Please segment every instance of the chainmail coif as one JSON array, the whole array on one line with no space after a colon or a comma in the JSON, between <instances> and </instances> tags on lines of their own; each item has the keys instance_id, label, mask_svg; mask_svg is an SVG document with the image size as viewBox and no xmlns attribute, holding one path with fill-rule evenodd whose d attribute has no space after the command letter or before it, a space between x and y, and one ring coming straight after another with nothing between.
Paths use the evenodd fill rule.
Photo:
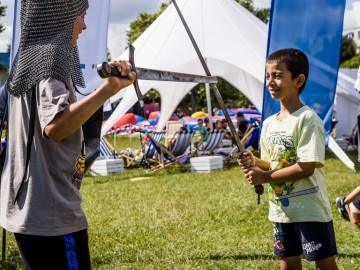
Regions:
<instances>
[{"instance_id":1,"label":"chainmail coif","mask_svg":"<svg viewBox=\"0 0 360 270\"><path fill-rule=\"evenodd\" d=\"M88 9L88 0L21 0L21 35L19 47L12 66L6 86L11 95L19 96L30 90L32 87L42 80L51 77L61 81L69 88L72 82L76 85L82 87L86 87L80 65L79 54L77 46L73 46L71 42L73 31L74 22L77 17Z\"/></svg>"}]
</instances>

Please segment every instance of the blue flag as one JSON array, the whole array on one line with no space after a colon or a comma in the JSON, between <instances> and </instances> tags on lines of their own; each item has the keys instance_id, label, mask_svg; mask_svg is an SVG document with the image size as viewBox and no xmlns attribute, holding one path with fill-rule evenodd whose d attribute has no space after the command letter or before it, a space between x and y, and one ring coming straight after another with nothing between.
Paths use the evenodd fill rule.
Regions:
<instances>
[{"instance_id":1,"label":"blue flag","mask_svg":"<svg viewBox=\"0 0 360 270\"><path fill-rule=\"evenodd\" d=\"M337 77L341 51L341 45L345 4L346 0L272 0L269 28L267 55L279 49L288 48L296 48L301 50L307 55L310 65L310 74L305 88L301 94L301 98L302 102L314 110L324 122L325 129L328 135L330 130L334 100L336 91ZM264 92L262 116L262 120L280 111L280 102L273 100L265 87Z\"/></svg>"}]
</instances>

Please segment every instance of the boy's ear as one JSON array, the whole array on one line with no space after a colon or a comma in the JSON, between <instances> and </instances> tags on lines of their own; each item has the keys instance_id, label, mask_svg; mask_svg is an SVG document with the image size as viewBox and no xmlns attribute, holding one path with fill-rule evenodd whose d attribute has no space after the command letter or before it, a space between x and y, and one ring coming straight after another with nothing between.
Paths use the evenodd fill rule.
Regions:
<instances>
[{"instance_id":1,"label":"boy's ear","mask_svg":"<svg viewBox=\"0 0 360 270\"><path fill-rule=\"evenodd\" d=\"M297 78L297 80L296 78L297 82L296 84L299 89L303 84L304 84L306 79L305 80L305 76L304 74L300 74Z\"/></svg>"}]
</instances>

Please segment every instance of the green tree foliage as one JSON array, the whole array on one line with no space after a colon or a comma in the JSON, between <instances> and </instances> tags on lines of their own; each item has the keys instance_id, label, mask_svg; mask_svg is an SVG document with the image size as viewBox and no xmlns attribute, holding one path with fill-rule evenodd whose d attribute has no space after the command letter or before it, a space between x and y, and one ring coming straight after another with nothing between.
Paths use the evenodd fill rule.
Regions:
<instances>
[{"instance_id":1,"label":"green tree foliage","mask_svg":"<svg viewBox=\"0 0 360 270\"><path fill-rule=\"evenodd\" d=\"M151 91L148 91L144 97L144 103L148 104L149 103L159 103L160 105L161 101L161 100L159 92L153 89L149 90Z\"/></svg>"},{"instance_id":2,"label":"green tree foliage","mask_svg":"<svg viewBox=\"0 0 360 270\"><path fill-rule=\"evenodd\" d=\"M351 58L352 59L347 60L340 65L341 68L357 68L355 69L359 68L360 64L360 54L358 54Z\"/></svg>"},{"instance_id":3,"label":"green tree foliage","mask_svg":"<svg viewBox=\"0 0 360 270\"><path fill-rule=\"evenodd\" d=\"M258 18L264 22L267 23L269 19L270 10L269 8L261 9L255 8L254 3L253 5L253 0L234 0L237 2L253 14Z\"/></svg>"},{"instance_id":4,"label":"green tree foliage","mask_svg":"<svg viewBox=\"0 0 360 270\"><path fill-rule=\"evenodd\" d=\"M356 48L353 39L350 38L346 36L343 36L342 39L342 46L340 63L342 63L353 58L356 54Z\"/></svg>"},{"instance_id":5,"label":"green tree foliage","mask_svg":"<svg viewBox=\"0 0 360 270\"><path fill-rule=\"evenodd\" d=\"M163 11L167 8L168 4L164 3L162 3L159 11L153 14L144 13L140 13L140 14L136 20L130 23L130 29L127 33L128 41L129 43L133 43L153 22L158 18Z\"/></svg>"},{"instance_id":6,"label":"green tree foliage","mask_svg":"<svg viewBox=\"0 0 360 270\"><path fill-rule=\"evenodd\" d=\"M187 94L179 105L177 110L179 113L187 111L192 112L200 110L206 111L206 93L204 84L198 84L188 95ZM224 101L228 107L248 107L252 104L246 97L233 86L222 78L218 78L218 83L217 85ZM160 15L168 6L169 4L164 3L160 5L160 10L153 14L141 13L135 21L131 22L129 31L127 32L128 42L133 43ZM258 9L254 7L253 0L234 0L243 6L265 23L268 23L269 13L269 9ZM160 96L158 92L154 90L150 90L145 96L144 99L145 103L156 102L160 103ZM211 96L211 102L213 107L218 107L217 101L213 93Z\"/></svg>"},{"instance_id":7,"label":"green tree foliage","mask_svg":"<svg viewBox=\"0 0 360 270\"><path fill-rule=\"evenodd\" d=\"M356 46L354 42L351 38L344 36L342 39L342 46L340 63L340 67L343 68L358 68L360 65L360 54L356 54Z\"/></svg>"},{"instance_id":8,"label":"green tree foliage","mask_svg":"<svg viewBox=\"0 0 360 270\"><path fill-rule=\"evenodd\" d=\"M7 7L6 6L2 6L1 4L1 0L0 2L0 17L1 17L5 16L5 12ZM4 31L5 29L5 28L0 21L0 33Z\"/></svg>"}]
</instances>

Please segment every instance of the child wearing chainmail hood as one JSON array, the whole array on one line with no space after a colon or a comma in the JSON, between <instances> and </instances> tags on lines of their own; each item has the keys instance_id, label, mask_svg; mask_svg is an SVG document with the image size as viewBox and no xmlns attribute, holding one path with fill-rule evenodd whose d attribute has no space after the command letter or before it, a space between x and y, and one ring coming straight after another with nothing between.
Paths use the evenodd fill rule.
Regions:
<instances>
[{"instance_id":1,"label":"child wearing chainmail hood","mask_svg":"<svg viewBox=\"0 0 360 270\"><path fill-rule=\"evenodd\" d=\"M303 104L300 99L300 94L305 87L309 72L309 64L306 54L299 50L290 48L276 51L269 55L266 61L266 86L272 98L280 101L280 111L264 120L260 139L261 159L254 156L250 151L246 151L241 157L240 164L244 170L247 181L252 185L261 185L266 183L269 197L269 219L272 223L274 240L274 254L280 257L280 270L302 269L302 255L309 261L314 261L318 270L338 270L335 258L337 251L331 209L326 187L326 179L321 169L324 165L325 153L325 133L322 121L313 110Z\"/></svg>"},{"instance_id":2,"label":"child wearing chainmail hood","mask_svg":"<svg viewBox=\"0 0 360 270\"><path fill-rule=\"evenodd\" d=\"M86 217L81 207L82 200L79 189L83 175L82 169L84 162L82 125L102 106L104 102L121 89L128 86L134 82L136 75L128 61L121 60L110 63L117 67L123 78L110 77L95 91L81 100L76 101L75 86L85 87L80 65L77 43L78 35L86 29L85 18L88 0L21 0L21 33L20 44L4 90L8 91L8 129L5 161L1 177L1 198L0 225L8 231L13 232L26 269L91 269L87 232L88 225Z\"/></svg>"}]
</instances>

